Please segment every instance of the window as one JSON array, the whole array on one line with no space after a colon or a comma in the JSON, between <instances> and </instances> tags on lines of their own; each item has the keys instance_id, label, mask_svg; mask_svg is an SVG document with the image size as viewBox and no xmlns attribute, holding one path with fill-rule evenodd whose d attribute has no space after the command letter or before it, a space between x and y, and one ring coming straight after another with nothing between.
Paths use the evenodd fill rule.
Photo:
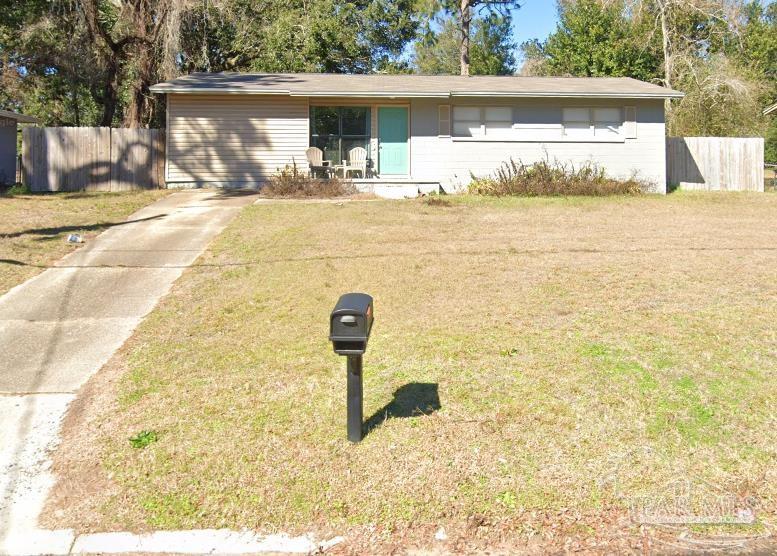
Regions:
<instances>
[{"instance_id":1,"label":"window","mask_svg":"<svg viewBox=\"0 0 777 556\"><path fill-rule=\"evenodd\" d=\"M505 130L509 130L513 128L513 109L509 106L490 106L483 109L483 114L486 127L486 135L500 135L505 133Z\"/></svg>"},{"instance_id":2,"label":"window","mask_svg":"<svg viewBox=\"0 0 777 556\"><path fill-rule=\"evenodd\" d=\"M576 108L563 108L563 116L564 136L572 138L590 139L594 137L598 139L618 139L622 137L623 115L621 108Z\"/></svg>"},{"instance_id":3,"label":"window","mask_svg":"<svg viewBox=\"0 0 777 556\"><path fill-rule=\"evenodd\" d=\"M370 153L370 107L342 107L312 106L310 110L310 145L320 148L324 154L324 159L330 161L334 164L338 164L348 156L348 151L356 147L363 147Z\"/></svg>"},{"instance_id":4,"label":"window","mask_svg":"<svg viewBox=\"0 0 777 556\"><path fill-rule=\"evenodd\" d=\"M546 104L532 103L501 106L454 106L450 115L450 124L446 118L448 106L441 106L438 115L438 131L442 134L449 124L454 138L476 138L483 141L548 142L562 141L622 142L626 139L636 137L636 109L632 107L562 107L559 102Z\"/></svg>"},{"instance_id":5,"label":"window","mask_svg":"<svg viewBox=\"0 0 777 556\"><path fill-rule=\"evenodd\" d=\"M597 137L609 137L616 138L620 136L620 131L622 123L622 119L621 110L616 108L593 108L594 122L594 135Z\"/></svg>"},{"instance_id":6,"label":"window","mask_svg":"<svg viewBox=\"0 0 777 556\"><path fill-rule=\"evenodd\" d=\"M455 136L472 137L482 135L481 109L477 107L464 107L458 106L453 109L454 124L453 127Z\"/></svg>"},{"instance_id":7,"label":"window","mask_svg":"<svg viewBox=\"0 0 777 556\"><path fill-rule=\"evenodd\" d=\"M563 108L563 115L564 135L573 138L589 138L592 134L590 108Z\"/></svg>"},{"instance_id":8,"label":"window","mask_svg":"<svg viewBox=\"0 0 777 556\"><path fill-rule=\"evenodd\" d=\"M508 134L513 125L513 110L511 106L493 107L472 107L458 106L453 108L453 127L454 135L461 137L494 136L503 136Z\"/></svg>"}]
</instances>

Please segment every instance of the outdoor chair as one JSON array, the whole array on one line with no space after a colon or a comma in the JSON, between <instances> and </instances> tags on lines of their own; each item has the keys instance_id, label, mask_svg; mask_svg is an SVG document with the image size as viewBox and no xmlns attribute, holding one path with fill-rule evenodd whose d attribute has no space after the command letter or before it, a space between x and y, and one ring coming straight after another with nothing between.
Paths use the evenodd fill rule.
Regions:
<instances>
[{"instance_id":1,"label":"outdoor chair","mask_svg":"<svg viewBox=\"0 0 777 556\"><path fill-rule=\"evenodd\" d=\"M348 153L348 159L347 164L342 167L343 175L344 179L348 177L349 172L361 172L361 178L367 178L367 150L361 147L352 148Z\"/></svg>"},{"instance_id":2,"label":"outdoor chair","mask_svg":"<svg viewBox=\"0 0 777 556\"><path fill-rule=\"evenodd\" d=\"M310 176L315 178L317 174L323 174L324 177L328 177L332 171L332 167L328 165L328 161L323 161L323 151L316 147L311 147L306 150L306 156L308 161Z\"/></svg>"}]
</instances>

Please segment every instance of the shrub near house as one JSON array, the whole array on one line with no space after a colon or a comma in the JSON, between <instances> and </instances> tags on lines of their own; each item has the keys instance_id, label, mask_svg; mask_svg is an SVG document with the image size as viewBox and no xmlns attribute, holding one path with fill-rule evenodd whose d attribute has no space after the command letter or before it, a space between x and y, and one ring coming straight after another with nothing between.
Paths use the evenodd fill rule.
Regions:
<instances>
[{"instance_id":1,"label":"shrub near house","mask_svg":"<svg viewBox=\"0 0 777 556\"><path fill-rule=\"evenodd\" d=\"M608 177L604 169L594 163L588 162L577 168L573 165L545 159L533 165L527 165L511 159L499 168L493 176L481 178L474 177L469 187L470 193L485 195L551 196L570 195L602 196L609 195L635 195L653 190L653 185L636 179L620 180Z\"/></svg>"},{"instance_id":2,"label":"shrub near house","mask_svg":"<svg viewBox=\"0 0 777 556\"><path fill-rule=\"evenodd\" d=\"M287 165L269 178L266 184L262 189L262 193L269 197L300 198L326 198L339 197L354 194L356 190L350 181L341 179L337 177L323 178L313 178L306 172L300 171L295 163L291 165Z\"/></svg>"}]
</instances>

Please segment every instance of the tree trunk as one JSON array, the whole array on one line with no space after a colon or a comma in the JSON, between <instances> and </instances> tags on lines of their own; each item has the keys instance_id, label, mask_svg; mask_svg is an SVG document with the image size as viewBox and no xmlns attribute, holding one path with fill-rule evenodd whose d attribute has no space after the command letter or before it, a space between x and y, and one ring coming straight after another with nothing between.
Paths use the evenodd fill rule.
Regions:
<instances>
[{"instance_id":1,"label":"tree trunk","mask_svg":"<svg viewBox=\"0 0 777 556\"><path fill-rule=\"evenodd\" d=\"M470 35L471 13L471 0L461 0L460 9L460 26L461 30L460 45L460 72L462 76L469 76L470 64Z\"/></svg>"},{"instance_id":2,"label":"tree trunk","mask_svg":"<svg viewBox=\"0 0 777 556\"><path fill-rule=\"evenodd\" d=\"M668 0L659 0L658 4L660 13L664 67L665 74L664 79L664 86L671 88L673 80L673 68L669 26L668 17ZM665 118L668 123L670 111L672 107L671 100L667 98L664 102L665 104Z\"/></svg>"},{"instance_id":3,"label":"tree trunk","mask_svg":"<svg viewBox=\"0 0 777 556\"><path fill-rule=\"evenodd\" d=\"M118 101L118 96L117 92L118 84L118 63L113 55L107 61L107 72L102 96L103 114L100 125L109 128L112 124L115 114Z\"/></svg>"},{"instance_id":4,"label":"tree trunk","mask_svg":"<svg viewBox=\"0 0 777 556\"><path fill-rule=\"evenodd\" d=\"M132 86L132 91L124 120L124 126L132 128L145 127L149 122L151 109L149 101L149 88L153 79L153 71L152 54L148 45L139 45L136 60L137 68L136 66L137 75Z\"/></svg>"},{"instance_id":5,"label":"tree trunk","mask_svg":"<svg viewBox=\"0 0 777 556\"><path fill-rule=\"evenodd\" d=\"M81 114L79 93L78 86L74 79L71 79L70 82L72 94L72 104L74 115L74 122L76 127L81 127Z\"/></svg>"},{"instance_id":6,"label":"tree trunk","mask_svg":"<svg viewBox=\"0 0 777 556\"><path fill-rule=\"evenodd\" d=\"M661 0L659 3L662 37L662 41L664 65L665 74L664 81L665 86L671 88L673 68L672 65L670 41L669 32L669 24L667 20L667 4L666 0Z\"/></svg>"}]
</instances>

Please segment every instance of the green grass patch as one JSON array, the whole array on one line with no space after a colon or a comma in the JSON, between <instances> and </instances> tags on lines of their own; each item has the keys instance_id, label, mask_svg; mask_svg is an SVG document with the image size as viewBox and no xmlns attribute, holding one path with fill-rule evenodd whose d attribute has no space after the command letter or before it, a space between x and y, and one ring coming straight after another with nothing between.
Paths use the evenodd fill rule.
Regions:
<instances>
[{"instance_id":1,"label":"green grass patch","mask_svg":"<svg viewBox=\"0 0 777 556\"><path fill-rule=\"evenodd\" d=\"M125 220L128 215L169 193L164 190L152 190L115 193L80 192L76 193L26 194L22 191L12 191L10 196L0 196L0 294L41 272L50 264L77 248L78 244L68 244L64 239L71 233L80 234L88 240L105 230Z\"/></svg>"},{"instance_id":2,"label":"green grass patch","mask_svg":"<svg viewBox=\"0 0 777 556\"><path fill-rule=\"evenodd\" d=\"M425 201L263 204L247 207L137 331L121 358L127 369L114 394L119 406L101 413L93 435L101 450L84 466L109 470L117 489L96 494L95 512L63 507L62 526L84 523L95 528L222 527L304 531L310 528L376 524L391 528L446 519L523 519L527 512L577 511L588 515L629 506L621 494L659 495L678 478L690 477L765 500L764 514L774 515L775 483L766 479L774 468L777 440L773 418L776 309L774 291L777 196L689 194L674 195L594 199L446 198L448 206L429 206ZM327 338L329 313L340 294L362 290L374 295L376 321L365 363L365 416L373 425L363 442L354 446L345 439L345 362L333 354ZM139 431L165 431L164 440L137 451L125 440ZM598 523L580 522L582 530Z\"/></svg>"}]
</instances>

